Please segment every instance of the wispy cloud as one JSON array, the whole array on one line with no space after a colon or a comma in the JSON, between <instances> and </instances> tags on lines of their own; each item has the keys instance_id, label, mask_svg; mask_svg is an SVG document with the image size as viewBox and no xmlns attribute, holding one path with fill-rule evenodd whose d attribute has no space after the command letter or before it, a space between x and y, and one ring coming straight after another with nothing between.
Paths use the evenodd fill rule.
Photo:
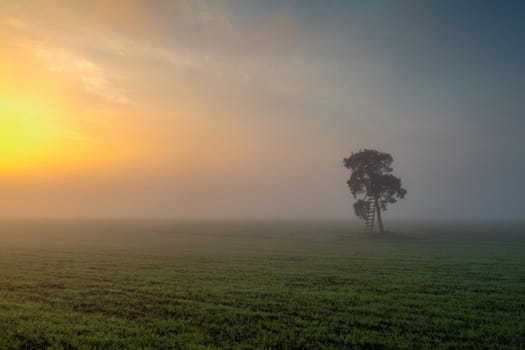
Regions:
<instances>
[{"instance_id":1,"label":"wispy cloud","mask_svg":"<svg viewBox=\"0 0 525 350\"><path fill-rule=\"evenodd\" d=\"M35 50L36 55L43 60L47 68L52 71L60 73L67 73L77 77L81 82L85 90L89 93L108 100L119 103L127 103L128 101L123 88L118 88L110 80L108 73L97 64L81 56L63 49L43 46L39 46Z\"/></svg>"}]
</instances>

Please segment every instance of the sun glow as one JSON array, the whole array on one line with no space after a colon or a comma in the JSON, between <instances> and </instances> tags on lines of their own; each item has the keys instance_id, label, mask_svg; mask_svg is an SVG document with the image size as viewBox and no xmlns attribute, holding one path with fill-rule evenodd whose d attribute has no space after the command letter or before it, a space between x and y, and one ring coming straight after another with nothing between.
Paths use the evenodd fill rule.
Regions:
<instances>
[{"instance_id":1,"label":"sun glow","mask_svg":"<svg viewBox=\"0 0 525 350\"><path fill-rule=\"evenodd\" d=\"M55 96L58 84L58 79L51 76L26 52L16 47L11 47L12 50L7 50L0 61L0 112L0 174L12 173L16 174L46 169L63 160L66 150L70 150L72 145L67 142L67 127L63 122L58 102Z\"/></svg>"},{"instance_id":2,"label":"sun glow","mask_svg":"<svg viewBox=\"0 0 525 350\"><path fill-rule=\"evenodd\" d=\"M115 128L113 115L107 111L99 111L83 101L82 89L86 85L82 82L90 77L89 71L83 73L88 75L79 77L77 71L69 71L50 69L49 63L38 56L38 50L31 45L13 46L7 47L0 60L0 175L19 175L24 174L35 176L54 170L83 169L114 161L123 157L115 147L110 147L116 142L123 142L122 138L116 137L109 139L103 129ZM95 114L98 118L86 118Z\"/></svg>"},{"instance_id":3,"label":"sun glow","mask_svg":"<svg viewBox=\"0 0 525 350\"><path fill-rule=\"evenodd\" d=\"M8 98L0 95L0 118L1 122L0 135L0 148L1 152L0 163L0 173L16 173L48 169L59 164L70 163L75 155L85 147L86 141L82 138L82 134L70 128L62 122L58 111L49 106L37 101L24 98Z\"/></svg>"},{"instance_id":4,"label":"sun glow","mask_svg":"<svg viewBox=\"0 0 525 350\"><path fill-rule=\"evenodd\" d=\"M46 102L46 98L9 96L0 92L0 175L20 175L24 174L36 176L55 170L61 171L84 170L88 168L106 167L126 162L131 154L137 154L130 140L132 132L123 127L119 127L121 120L116 116L108 115L97 123L84 122L82 107L76 110L68 109L67 104L61 105L54 102ZM110 134L113 130L118 130L122 133Z\"/></svg>"}]
</instances>

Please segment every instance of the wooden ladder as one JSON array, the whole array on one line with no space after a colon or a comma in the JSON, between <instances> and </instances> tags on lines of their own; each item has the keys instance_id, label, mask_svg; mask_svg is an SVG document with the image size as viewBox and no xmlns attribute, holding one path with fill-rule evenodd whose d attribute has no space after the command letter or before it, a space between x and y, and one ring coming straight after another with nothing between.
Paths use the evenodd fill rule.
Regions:
<instances>
[{"instance_id":1,"label":"wooden ladder","mask_svg":"<svg viewBox=\"0 0 525 350\"><path fill-rule=\"evenodd\" d=\"M369 200L366 223L365 226L365 232L373 232L374 226L375 217L376 209L375 202L373 198L369 198Z\"/></svg>"}]
</instances>

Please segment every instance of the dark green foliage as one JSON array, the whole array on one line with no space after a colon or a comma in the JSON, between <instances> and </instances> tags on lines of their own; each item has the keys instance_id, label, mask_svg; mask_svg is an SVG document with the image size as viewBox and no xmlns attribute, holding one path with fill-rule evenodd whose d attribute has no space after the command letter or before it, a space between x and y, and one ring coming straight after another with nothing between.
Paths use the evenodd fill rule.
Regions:
<instances>
[{"instance_id":1,"label":"dark green foliage","mask_svg":"<svg viewBox=\"0 0 525 350\"><path fill-rule=\"evenodd\" d=\"M347 183L355 199L358 194L365 194L372 197L379 194L379 188L373 185L379 176L391 173L393 169L391 167L393 160L392 156L387 153L377 152L379 151L366 149L353 154L349 157L344 159L344 166L352 171L351 176Z\"/></svg>"},{"instance_id":2,"label":"dark green foliage","mask_svg":"<svg viewBox=\"0 0 525 350\"><path fill-rule=\"evenodd\" d=\"M525 343L525 266L523 225L465 225L394 224L394 230L405 234L382 236L363 236L354 224L339 222L46 222L4 222L0 226L0 349L325 349L521 349Z\"/></svg>"},{"instance_id":3,"label":"dark green foliage","mask_svg":"<svg viewBox=\"0 0 525 350\"><path fill-rule=\"evenodd\" d=\"M354 210L357 216L361 219L366 220L367 218L367 212L369 207L369 203L366 201L362 199L358 199L354 204Z\"/></svg>"},{"instance_id":4,"label":"dark green foliage","mask_svg":"<svg viewBox=\"0 0 525 350\"><path fill-rule=\"evenodd\" d=\"M393 170L392 165L393 159L390 154L381 152L374 150L365 149L351 155L350 157L344 159L344 166L351 170L351 175L347 183L354 198L361 194L365 195L362 199L358 199L354 205L354 209L357 216L366 221L368 205L365 199L370 199L375 200L377 206L382 210L386 210L388 204L396 203L398 198L404 198L407 192L403 187L400 179L391 174ZM382 225L380 211L378 208L378 219L382 229Z\"/></svg>"}]
</instances>

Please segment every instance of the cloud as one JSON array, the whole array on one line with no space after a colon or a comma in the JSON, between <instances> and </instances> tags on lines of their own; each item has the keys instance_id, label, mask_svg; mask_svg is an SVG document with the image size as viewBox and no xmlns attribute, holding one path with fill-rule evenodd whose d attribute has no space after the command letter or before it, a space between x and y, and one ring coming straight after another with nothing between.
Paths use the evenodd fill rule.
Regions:
<instances>
[{"instance_id":1,"label":"cloud","mask_svg":"<svg viewBox=\"0 0 525 350\"><path fill-rule=\"evenodd\" d=\"M286 94L294 98L308 98L313 102L326 103L333 100L333 89L329 88L321 64L305 55L301 48L305 36L300 22L289 9L270 14L255 24L240 23L234 16L228 2L184 1L146 3L142 1L56 2L51 7L47 1L33 3L21 2L8 8L16 20L11 25L12 35L29 37L40 58L54 71L76 74L87 92L110 101L121 103L129 101L125 80L134 75L144 81L151 81L153 75L157 74L152 67L158 62L172 67L160 66L157 71L164 70L163 74L176 79L179 72L184 71L207 75L212 80L222 79L226 85L249 86L267 93ZM18 26L23 23L24 31Z\"/></svg>"},{"instance_id":2,"label":"cloud","mask_svg":"<svg viewBox=\"0 0 525 350\"><path fill-rule=\"evenodd\" d=\"M163 214L188 207L222 210L222 214L240 212L256 216L258 211L271 214L276 202L284 203L282 213L316 213L346 217L350 199L346 195L344 169L339 165L342 157L361 147L372 147L392 152L409 189L409 197L386 215L392 215L407 202L427 213L454 198L460 206L466 193L462 184L479 175L474 172L487 153L493 164L520 164L522 109L521 68L523 50L510 50L511 40L500 40L499 50L481 50L441 25L451 16L458 17L456 32L462 33L463 16L453 11L426 27L425 21L436 13L387 2L319 4L288 2L121 0L111 1L15 0L0 2L0 39L3 43L0 68L11 73L9 82L3 73L0 85L22 94L20 106L37 106L44 99L60 112L59 127L71 139L96 140L98 156L115 153L106 166L116 172L107 182L108 194L117 203L140 184L140 196L151 198L151 214L157 198L164 196ZM499 57L507 57L511 64L477 65L485 70L469 70L478 57L486 57L485 63ZM451 168L459 170L451 175L461 184L448 191L441 190L449 179L439 173ZM119 167L107 165L124 156L133 166ZM454 34L457 46L443 51L450 34ZM143 211L142 205L127 201L136 214ZM424 196L440 195L436 203ZM118 209L101 206L100 213ZM120 181L123 189L111 192ZM503 135L502 126L513 130ZM467 62L457 57L472 57ZM490 128L492 135L482 133ZM93 196L93 208L98 199Z\"/></svg>"},{"instance_id":3,"label":"cloud","mask_svg":"<svg viewBox=\"0 0 525 350\"><path fill-rule=\"evenodd\" d=\"M43 46L40 46L34 49L36 55L43 60L47 68L54 72L71 74L77 77L81 82L86 92L90 93L104 99L107 99L113 102L125 104L129 102L125 94L124 89L115 87L108 75L99 65L81 56L63 49Z\"/></svg>"}]
</instances>

